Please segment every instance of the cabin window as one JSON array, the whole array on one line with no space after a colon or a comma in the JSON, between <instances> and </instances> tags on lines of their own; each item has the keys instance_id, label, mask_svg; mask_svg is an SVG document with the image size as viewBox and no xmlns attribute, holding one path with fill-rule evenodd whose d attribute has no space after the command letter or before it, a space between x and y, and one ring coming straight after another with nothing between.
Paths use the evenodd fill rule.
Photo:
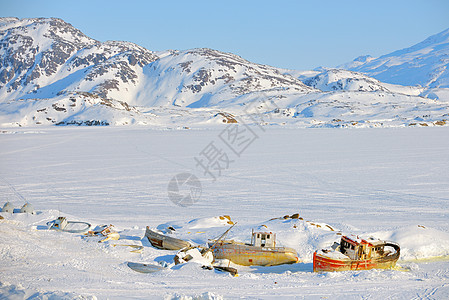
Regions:
<instances>
[{"instance_id":1,"label":"cabin window","mask_svg":"<svg viewBox=\"0 0 449 300\"><path fill-rule=\"evenodd\" d=\"M270 234L269 236L268 234L266 238L269 239L270 238Z\"/></svg>"},{"instance_id":2,"label":"cabin window","mask_svg":"<svg viewBox=\"0 0 449 300\"><path fill-rule=\"evenodd\" d=\"M354 250L354 245L351 245L351 249Z\"/></svg>"},{"instance_id":3,"label":"cabin window","mask_svg":"<svg viewBox=\"0 0 449 300\"><path fill-rule=\"evenodd\" d=\"M257 234L257 238L260 238L260 234Z\"/></svg>"}]
</instances>

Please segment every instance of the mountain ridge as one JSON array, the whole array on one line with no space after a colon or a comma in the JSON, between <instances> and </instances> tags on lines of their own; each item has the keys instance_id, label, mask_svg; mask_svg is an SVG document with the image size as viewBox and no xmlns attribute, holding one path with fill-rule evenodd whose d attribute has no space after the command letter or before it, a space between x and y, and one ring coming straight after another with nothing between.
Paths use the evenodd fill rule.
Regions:
<instances>
[{"instance_id":1,"label":"mountain ridge","mask_svg":"<svg viewBox=\"0 0 449 300\"><path fill-rule=\"evenodd\" d=\"M352 62L338 66L340 68L363 73L384 82L393 84L410 85L419 85L428 88L449 88L449 28L439 33L431 36L423 41L412 46L389 53L376 58L366 56L358 57ZM369 58L364 61L361 61L364 57Z\"/></svg>"},{"instance_id":2,"label":"mountain ridge","mask_svg":"<svg viewBox=\"0 0 449 300\"><path fill-rule=\"evenodd\" d=\"M121 41L100 42L87 36L62 19L46 18L24 19L0 17L0 126L85 125L123 125L138 124L156 127L208 127L239 119L244 122L268 125L306 127L347 127L409 126L418 119L430 125L446 123L449 93L444 89L403 86L386 83L358 72L324 68L317 71L299 72L253 63L237 55L206 48L154 52L133 43ZM366 56L358 59L359 67L370 63L376 59ZM427 121L421 117L427 115L431 116ZM254 115L261 117L255 121Z\"/></svg>"}]
</instances>

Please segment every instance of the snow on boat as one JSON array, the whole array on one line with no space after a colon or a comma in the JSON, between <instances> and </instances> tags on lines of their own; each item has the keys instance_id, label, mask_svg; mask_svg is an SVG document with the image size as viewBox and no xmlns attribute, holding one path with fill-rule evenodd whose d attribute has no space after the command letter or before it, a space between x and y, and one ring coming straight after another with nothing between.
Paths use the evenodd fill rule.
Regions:
<instances>
[{"instance_id":1,"label":"snow on boat","mask_svg":"<svg viewBox=\"0 0 449 300\"><path fill-rule=\"evenodd\" d=\"M47 222L48 229L50 230L54 230L72 233L84 233L88 231L91 227L91 224L86 222L70 221L68 221L66 217L59 217L53 221Z\"/></svg>"},{"instance_id":2,"label":"snow on boat","mask_svg":"<svg viewBox=\"0 0 449 300\"><path fill-rule=\"evenodd\" d=\"M181 249L174 257L174 261L176 265L188 262L195 262L200 263L203 265L211 265L214 260L214 257L212 251L208 248L203 247L199 246L191 246L193 247L189 247Z\"/></svg>"},{"instance_id":3,"label":"snow on boat","mask_svg":"<svg viewBox=\"0 0 449 300\"><path fill-rule=\"evenodd\" d=\"M400 255L400 248L398 244L391 242L384 241L372 238L366 239L361 239L355 236L342 236L340 244L336 243L329 249L324 249L314 252L313 257L313 268L314 272L345 271L354 270L387 269L394 267Z\"/></svg>"},{"instance_id":4,"label":"snow on boat","mask_svg":"<svg viewBox=\"0 0 449 300\"><path fill-rule=\"evenodd\" d=\"M93 230L89 231L84 235L87 237L100 237L103 238L97 242L102 243L111 240L119 240L120 236L120 235L115 229L114 225L110 224L112 225L104 225L98 226Z\"/></svg>"},{"instance_id":5,"label":"snow on boat","mask_svg":"<svg viewBox=\"0 0 449 300\"><path fill-rule=\"evenodd\" d=\"M3 207L1 211L4 212L13 213L14 211L14 207L11 202L6 202Z\"/></svg>"},{"instance_id":6,"label":"snow on boat","mask_svg":"<svg viewBox=\"0 0 449 300\"><path fill-rule=\"evenodd\" d=\"M178 250L183 249L183 248L192 246L189 242L179 239L171 237L166 235L160 234L152 230L147 226L146 228L145 237L147 237L149 241L152 245L153 246L159 249L170 250Z\"/></svg>"},{"instance_id":7,"label":"snow on boat","mask_svg":"<svg viewBox=\"0 0 449 300\"><path fill-rule=\"evenodd\" d=\"M297 253L294 249L285 247L276 247L275 237L276 237L275 233L269 232L252 232L251 244L240 243L232 240L224 240L208 244L213 251L215 259L226 259L236 264L247 266L257 265L260 266L268 266L297 263L298 261Z\"/></svg>"},{"instance_id":8,"label":"snow on boat","mask_svg":"<svg viewBox=\"0 0 449 300\"><path fill-rule=\"evenodd\" d=\"M166 268L160 265L148 264L141 263L127 262L128 267L137 272L142 273L154 273L165 269Z\"/></svg>"}]
</instances>

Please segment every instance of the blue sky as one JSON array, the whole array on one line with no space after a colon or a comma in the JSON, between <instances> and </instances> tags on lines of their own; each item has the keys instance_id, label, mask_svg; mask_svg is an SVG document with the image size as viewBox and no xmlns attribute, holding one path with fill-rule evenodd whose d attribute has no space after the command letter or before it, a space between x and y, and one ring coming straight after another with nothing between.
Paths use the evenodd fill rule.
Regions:
<instances>
[{"instance_id":1,"label":"blue sky","mask_svg":"<svg viewBox=\"0 0 449 300\"><path fill-rule=\"evenodd\" d=\"M350 61L360 55L368 54L378 56L413 45L432 35L449 28L449 0L419 0L336 1L263 1L176 1L122 1L84 0L72 1L0 0L0 16L33 17L59 17L70 23L92 38L102 41L111 40L124 40L134 42L150 50L183 49L206 47L237 54L250 61L285 68L304 70L322 66L332 67Z\"/></svg>"}]
</instances>

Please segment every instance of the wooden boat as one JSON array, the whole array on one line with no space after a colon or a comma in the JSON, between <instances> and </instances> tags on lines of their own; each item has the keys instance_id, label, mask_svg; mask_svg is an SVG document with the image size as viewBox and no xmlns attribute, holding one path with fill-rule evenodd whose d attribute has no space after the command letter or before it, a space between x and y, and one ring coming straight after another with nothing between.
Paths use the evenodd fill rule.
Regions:
<instances>
[{"instance_id":1,"label":"wooden boat","mask_svg":"<svg viewBox=\"0 0 449 300\"><path fill-rule=\"evenodd\" d=\"M387 269L394 267L400 255L400 248L398 244L391 242L384 241L371 238L369 239L361 239L355 236L342 236L340 244L336 243L329 249L325 249L317 251L313 254L313 268L314 272L345 271L354 270Z\"/></svg>"},{"instance_id":2,"label":"wooden boat","mask_svg":"<svg viewBox=\"0 0 449 300\"><path fill-rule=\"evenodd\" d=\"M214 242L213 244L209 243L210 247L213 251L215 259L227 259L236 264L247 266L257 265L260 266L268 266L297 263L298 261L297 253L294 249L285 247L275 247L275 233L269 232L253 232L252 235L251 244L246 244L237 242L230 240L226 240Z\"/></svg>"},{"instance_id":3,"label":"wooden boat","mask_svg":"<svg viewBox=\"0 0 449 300\"><path fill-rule=\"evenodd\" d=\"M152 245L153 246L159 249L170 250L179 250L183 248L192 246L189 242L179 239L171 237L166 235L160 234L152 230L147 226L146 228L145 237L147 237L149 241Z\"/></svg>"},{"instance_id":4,"label":"wooden boat","mask_svg":"<svg viewBox=\"0 0 449 300\"><path fill-rule=\"evenodd\" d=\"M163 266L151 264L135 263L131 262L127 262L128 267L137 272L142 273L154 273L165 269Z\"/></svg>"}]
</instances>

